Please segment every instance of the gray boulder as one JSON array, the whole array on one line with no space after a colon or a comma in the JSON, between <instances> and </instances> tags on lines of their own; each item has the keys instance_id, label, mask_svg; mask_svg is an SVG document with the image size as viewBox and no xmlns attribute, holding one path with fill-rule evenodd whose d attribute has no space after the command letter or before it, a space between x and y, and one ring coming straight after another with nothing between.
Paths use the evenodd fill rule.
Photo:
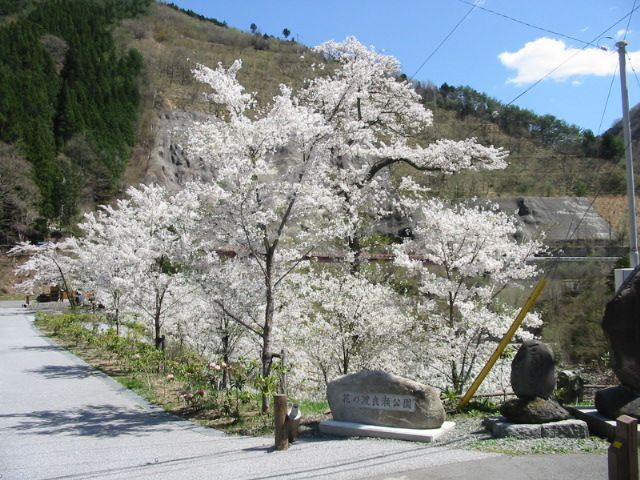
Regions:
<instances>
[{"instance_id":1,"label":"gray boulder","mask_svg":"<svg viewBox=\"0 0 640 480\"><path fill-rule=\"evenodd\" d=\"M548 346L541 342L536 340L527 340L522 345L516 354L512 362L511 377L511 385L515 394L520 398L531 399L539 397L547 399L552 394L556 384L554 363L552 353Z\"/></svg>"},{"instance_id":2,"label":"gray boulder","mask_svg":"<svg viewBox=\"0 0 640 480\"><path fill-rule=\"evenodd\" d=\"M381 371L364 371L343 376L329 383L327 389L328 400L334 420L360 423L372 425L404 428L423 429L439 428L445 421L445 413L440 397L440 392L436 388Z\"/></svg>"},{"instance_id":3,"label":"gray boulder","mask_svg":"<svg viewBox=\"0 0 640 480\"><path fill-rule=\"evenodd\" d=\"M570 419L570 413L562 407L556 402L552 400L540 398L530 399L523 399L519 398L517 399L509 400L502 405L499 412L510 422L514 423L533 424L540 424Z\"/></svg>"},{"instance_id":4,"label":"gray boulder","mask_svg":"<svg viewBox=\"0 0 640 480\"><path fill-rule=\"evenodd\" d=\"M598 412L605 416L613 419L621 415L628 415L640 420L640 396L630 389L622 385L601 390L595 393L595 405Z\"/></svg>"},{"instance_id":5,"label":"gray boulder","mask_svg":"<svg viewBox=\"0 0 640 480\"><path fill-rule=\"evenodd\" d=\"M613 370L622 384L640 395L640 313L640 275L637 275L626 288L606 305L602 326L609 345Z\"/></svg>"}]
</instances>

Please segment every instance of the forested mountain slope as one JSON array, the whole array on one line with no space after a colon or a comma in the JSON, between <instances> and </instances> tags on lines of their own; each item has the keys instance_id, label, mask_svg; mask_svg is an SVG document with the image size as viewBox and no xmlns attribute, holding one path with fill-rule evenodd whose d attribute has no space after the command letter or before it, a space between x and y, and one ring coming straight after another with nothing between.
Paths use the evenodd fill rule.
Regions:
<instances>
[{"instance_id":1,"label":"forested mountain slope","mask_svg":"<svg viewBox=\"0 0 640 480\"><path fill-rule=\"evenodd\" d=\"M114 194L122 173L128 162L130 148L135 142L139 100L139 81L144 61L138 51L119 48L113 40L112 28L120 19L136 15L148 9L148 0L107 0L101 1L79 0L54 0L39 2L5 1L0 6L5 14L0 29L0 135L2 158L0 177L9 178L18 173L18 180L14 186L2 182L3 190L2 220L6 242L17 233L29 234L35 231L45 232L49 226L68 227L76 218L81 203L85 201L104 202ZM34 196L31 180L37 189L38 195Z\"/></svg>"}]
</instances>

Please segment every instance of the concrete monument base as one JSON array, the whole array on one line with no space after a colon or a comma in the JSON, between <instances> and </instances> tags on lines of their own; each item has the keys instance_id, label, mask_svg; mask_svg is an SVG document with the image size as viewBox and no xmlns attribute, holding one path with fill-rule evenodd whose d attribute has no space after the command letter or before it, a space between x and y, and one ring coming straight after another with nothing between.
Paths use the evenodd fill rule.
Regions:
<instances>
[{"instance_id":1,"label":"concrete monument base","mask_svg":"<svg viewBox=\"0 0 640 480\"><path fill-rule=\"evenodd\" d=\"M587 438L589 435L589 430L586 422L574 419L564 420L539 424L533 424L511 423L501 416L489 417L484 419L483 423L492 436L498 438L507 437L511 437L523 439L542 438Z\"/></svg>"},{"instance_id":2,"label":"concrete monument base","mask_svg":"<svg viewBox=\"0 0 640 480\"><path fill-rule=\"evenodd\" d=\"M455 423L451 421L445 421L439 428L429 429L415 429L379 426L343 421L326 420L319 423L319 428L322 433L345 436L362 436L426 442L429 443L436 440L447 432L454 428Z\"/></svg>"}]
</instances>

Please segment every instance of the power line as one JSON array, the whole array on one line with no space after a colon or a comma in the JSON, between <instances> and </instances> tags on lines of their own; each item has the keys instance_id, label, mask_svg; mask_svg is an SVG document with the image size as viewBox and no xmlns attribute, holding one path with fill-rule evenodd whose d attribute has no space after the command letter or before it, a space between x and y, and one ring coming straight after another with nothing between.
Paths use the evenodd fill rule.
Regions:
<instances>
[{"instance_id":1,"label":"power line","mask_svg":"<svg viewBox=\"0 0 640 480\"><path fill-rule=\"evenodd\" d=\"M629 16L629 17L625 30L623 38L623 41L626 41L626 39L629 28L631 21L632 15L636 5L637 0L634 0L631 13Z\"/></svg>"},{"instance_id":2,"label":"power line","mask_svg":"<svg viewBox=\"0 0 640 480\"><path fill-rule=\"evenodd\" d=\"M634 12L640 8L640 6L636 6L636 0L630 12L620 18L596 36L595 36L591 42L581 42L585 44L584 46L570 57L566 59L519 94L507 103L500 106L500 109L510 106L516 102L520 98L530 91L547 78L569 61L586 49L587 46L592 45L596 45L595 42L606 34L610 30L623 21L628 18L630 19ZM468 12L465 15L459 23L460 24L471 12L475 8L480 8L484 10L489 10L473 3L472 9ZM478 124L469 135L471 136L483 126ZM457 0L466 4L470 4L467 0ZM526 22L518 22L522 24ZM632 66L632 70L636 73Z\"/></svg>"},{"instance_id":3,"label":"power line","mask_svg":"<svg viewBox=\"0 0 640 480\"><path fill-rule=\"evenodd\" d=\"M627 60L637 82L640 89L640 81L631 61L631 58L627 51L626 58L627 56Z\"/></svg>"},{"instance_id":4,"label":"power line","mask_svg":"<svg viewBox=\"0 0 640 480\"><path fill-rule=\"evenodd\" d=\"M516 23L524 25L531 28L558 36L584 44L588 46L590 45L597 47L597 45L593 43L585 41L581 39L552 30L532 24L528 22L521 20L500 12L479 5L475 7L484 11L503 18L507 19ZM472 5L472 3L466 0L457 0L460 2L468 5Z\"/></svg>"},{"instance_id":5,"label":"power line","mask_svg":"<svg viewBox=\"0 0 640 480\"><path fill-rule=\"evenodd\" d=\"M610 98L614 81L615 80L616 72L617 71L619 66L619 62L617 62L616 67L612 75L611 80L609 87L608 93L606 99L602 114L599 125L596 136L600 134L601 129L604 119Z\"/></svg>"},{"instance_id":6,"label":"power line","mask_svg":"<svg viewBox=\"0 0 640 480\"><path fill-rule=\"evenodd\" d=\"M634 5L631 11L619 19L610 26L594 37L592 41L587 43L581 48L550 71L528 87L522 92L509 102L508 101L507 106L512 104L531 90L551 75L568 62L584 51L589 45L593 45L596 41L621 22L632 15L640 6L636 7L634 1Z\"/></svg>"},{"instance_id":7,"label":"power line","mask_svg":"<svg viewBox=\"0 0 640 480\"><path fill-rule=\"evenodd\" d=\"M430 54L427 58L418 68L409 79L413 79L418 73L429 61L438 51L457 29L472 12L476 8L476 4L471 4L471 7L456 24Z\"/></svg>"}]
</instances>

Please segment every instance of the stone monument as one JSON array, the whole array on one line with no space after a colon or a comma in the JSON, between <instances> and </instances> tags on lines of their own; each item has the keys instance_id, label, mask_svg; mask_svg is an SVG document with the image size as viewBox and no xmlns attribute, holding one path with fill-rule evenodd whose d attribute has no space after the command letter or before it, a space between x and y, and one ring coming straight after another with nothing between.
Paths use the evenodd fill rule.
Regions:
<instances>
[{"instance_id":1,"label":"stone monument","mask_svg":"<svg viewBox=\"0 0 640 480\"><path fill-rule=\"evenodd\" d=\"M438 389L381 371L363 371L343 376L329 383L327 389L328 400L334 420L355 422L373 425L406 428L424 429L439 428L445 420L445 413Z\"/></svg>"},{"instance_id":2,"label":"stone monument","mask_svg":"<svg viewBox=\"0 0 640 480\"><path fill-rule=\"evenodd\" d=\"M621 385L598 391L595 397L595 405L599 413L610 418L615 418L624 414L640 419L640 276L637 275L621 292L606 305L602 326L609 345L610 356L614 373L620 381Z\"/></svg>"},{"instance_id":3,"label":"stone monument","mask_svg":"<svg viewBox=\"0 0 640 480\"><path fill-rule=\"evenodd\" d=\"M347 435L374 436L413 440L430 441L454 426L453 422L445 422L445 412L438 389L382 371L364 371L340 377L328 384L327 395L333 418L320 424L321 432Z\"/></svg>"}]
</instances>

